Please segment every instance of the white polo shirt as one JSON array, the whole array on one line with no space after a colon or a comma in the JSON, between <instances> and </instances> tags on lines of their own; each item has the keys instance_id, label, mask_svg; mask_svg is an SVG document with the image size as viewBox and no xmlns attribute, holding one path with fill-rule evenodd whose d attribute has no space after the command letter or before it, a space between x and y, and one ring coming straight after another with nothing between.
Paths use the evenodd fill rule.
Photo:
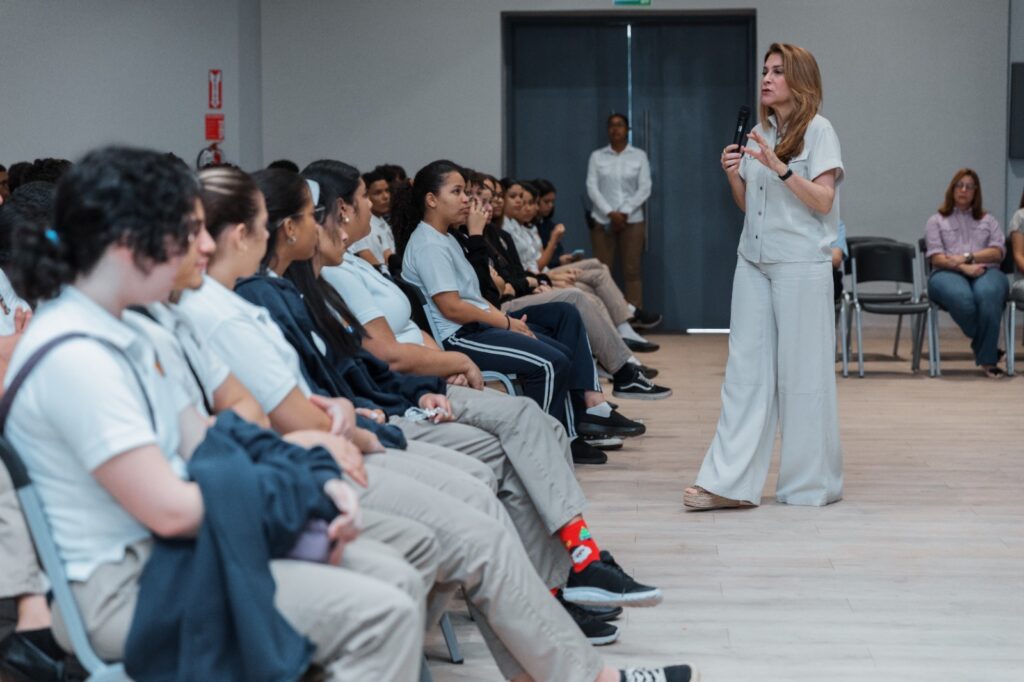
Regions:
<instances>
[{"instance_id":1,"label":"white polo shirt","mask_svg":"<svg viewBox=\"0 0 1024 682\"><path fill-rule=\"evenodd\" d=\"M592 216L599 224L607 225L611 222L607 214L617 211L627 214L627 222L634 223L644 220L643 205L651 194L651 181L649 160L644 151L627 144L621 153L616 153L609 145L594 151L589 157L586 184L588 195L593 205Z\"/></svg>"},{"instance_id":2,"label":"white polo shirt","mask_svg":"<svg viewBox=\"0 0 1024 682\"><path fill-rule=\"evenodd\" d=\"M294 388L298 387L304 395L309 396L311 391L302 374L298 355L265 308L251 304L207 275L200 289L184 292L175 309L178 314L186 319L207 345L254 396L267 415L274 410Z\"/></svg>"},{"instance_id":3,"label":"white polo shirt","mask_svg":"<svg viewBox=\"0 0 1024 682\"><path fill-rule=\"evenodd\" d=\"M188 398L164 374L160 358L150 342L72 286L67 286L59 296L40 305L15 351L4 384L8 385L31 354L49 340L69 332L84 332L108 341L123 351L124 355L93 339L71 339L51 350L29 375L15 399L7 422L6 436L24 460L40 496L69 579L84 582L100 564L121 561L127 546L150 535L150 531L135 519L93 478L93 471L114 457L142 446L156 444L179 476L185 477L184 462L177 453L179 442L178 416L189 404ZM155 431L147 407L147 398L152 407Z\"/></svg>"},{"instance_id":4,"label":"white polo shirt","mask_svg":"<svg viewBox=\"0 0 1024 682\"><path fill-rule=\"evenodd\" d=\"M345 254L342 265L322 268L321 275L341 295L354 317L364 326L373 320L383 317L399 342L423 345L423 333L412 319L412 309L408 299L401 289L367 262L350 251Z\"/></svg>"},{"instance_id":5,"label":"white polo shirt","mask_svg":"<svg viewBox=\"0 0 1024 682\"><path fill-rule=\"evenodd\" d=\"M349 249L353 254L365 250L370 250L378 262L386 265L384 255L386 251L395 252L396 248L394 237L391 227L386 220L375 215L371 215L370 222L370 231L367 236L351 245Z\"/></svg>"},{"instance_id":6,"label":"white polo shirt","mask_svg":"<svg viewBox=\"0 0 1024 682\"><path fill-rule=\"evenodd\" d=\"M746 182L745 195L746 213L738 251L747 261L769 263L830 261L832 244L837 238L840 209L837 193L830 212L824 214L813 212L779 179L778 175L749 155L743 155L738 173ZM788 163L794 174L813 180L830 169L838 169L837 190L845 175L837 136L829 121L817 114L806 129L803 150ZM769 117L773 124L767 131L761 123L756 127L772 148L777 144L777 129L773 117Z\"/></svg>"},{"instance_id":7,"label":"white polo shirt","mask_svg":"<svg viewBox=\"0 0 1024 682\"><path fill-rule=\"evenodd\" d=\"M214 403L214 393L230 375L230 369L215 353L211 351L185 318L175 314L172 309L163 304L152 304L146 308L156 321L134 311L126 311L123 320L148 338L154 344L167 376L179 384L191 402L201 414L208 415L205 405Z\"/></svg>"},{"instance_id":8,"label":"white polo shirt","mask_svg":"<svg viewBox=\"0 0 1024 682\"><path fill-rule=\"evenodd\" d=\"M488 310L491 306L482 296L475 271L465 256L456 238L449 234L442 234L425 222L421 222L413 232L406 247L403 259L402 278L420 288L428 302L428 311L443 341L460 329L461 325L445 318L440 312L433 299L434 295L452 291L457 292L462 300L483 310Z\"/></svg>"},{"instance_id":9,"label":"white polo shirt","mask_svg":"<svg viewBox=\"0 0 1024 682\"><path fill-rule=\"evenodd\" d=\"M0 336L8 336L14 333L14 318L16 310L20 308L30 311L30 306L16 294L10 281L4 272L0 269Z\"/></svg>"}]
</instances>

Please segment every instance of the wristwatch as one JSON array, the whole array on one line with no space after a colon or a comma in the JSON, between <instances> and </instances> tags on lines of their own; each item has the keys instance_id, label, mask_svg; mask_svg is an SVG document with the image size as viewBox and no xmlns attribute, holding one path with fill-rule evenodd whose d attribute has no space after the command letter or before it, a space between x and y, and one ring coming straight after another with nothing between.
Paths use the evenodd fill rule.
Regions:
<instances>
[{"instance_id":1,"label":"wristwatch","mask_svg":"<svg viewBox=\"0 0 1024 682\"><path fill-rule=\"evenodd\" d=\"M970 264L974 264L975 258L973 252L965 252L964 255L965 263Z\"/></svg>"},{"instance_id":2,"label":"wristwatch","mask_svg":"<svg viewBox=\"0 0 1024 682\"><path fill-rule=\"evenodd\" d=\"M793 169L787 166L786 172L778 175L779 179L784 182L793 175Z\"/></svg>"}]
</instances>

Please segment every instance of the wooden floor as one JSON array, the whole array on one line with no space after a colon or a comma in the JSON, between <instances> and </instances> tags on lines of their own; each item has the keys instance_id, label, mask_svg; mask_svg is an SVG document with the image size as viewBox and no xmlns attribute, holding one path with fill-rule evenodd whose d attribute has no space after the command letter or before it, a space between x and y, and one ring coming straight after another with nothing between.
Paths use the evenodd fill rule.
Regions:
<instances>
[{"instance_id":1,"label":"wooden floor","mask_svg":"<svg viewBox=\"0 0 1024 682\"><path fill-rule=\"evenodd\" d=\"M870 352L866 379L837 377L845 467L845 500L823 509L774 504L774 465L760 509L686 513L681 504L682 489L693 481L717 422L727 342L724 336L655 336L663 350L642 358L663 371L657 382L674 387L675 396L660 402L621 401L624 414L646 420L650 435L631 441L604 466L579 467L578 475L591 503L586 515L596 537L637 579L663 587L665 602L655 609L629 609L620 621L621 640L600 650L609 663L619 665L691 661L700 668L705 682L850 681L992 682L1024 679L1024 377L997 381L982 378L967 357L968 346L946 318L942 340L943 378L910 373L908 360L885 359L892 347L891 326L872 331L865 343ZM467 662L459 666L444 662L443 642L435 632L427 640L435 681L501 679L474 625L456 610L454 620Z\"/></svg>"}]
</instances>

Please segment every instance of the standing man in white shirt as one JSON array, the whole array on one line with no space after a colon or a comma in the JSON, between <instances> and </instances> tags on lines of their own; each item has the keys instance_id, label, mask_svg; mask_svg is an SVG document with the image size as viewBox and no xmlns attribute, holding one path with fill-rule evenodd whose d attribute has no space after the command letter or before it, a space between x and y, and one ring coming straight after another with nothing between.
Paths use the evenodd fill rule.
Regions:
<instances>
[{"instance_id":1,"label":"standing man in white shirt","mask_svg":"<svg viewBox=\"0 0 1024 682\"><path fill-rule=\"evenodd\" d=\"M589 158L586 184L588 195L593 205L591 215L595 222L591 235L595 256L609 267L613 268L617 249L621 253L626 299L638 309L643 309L642 258L645 236L645 218L642 206L651 194L650 166L646 153L628 143L629 123L625 114L612 113L607 122L608 146L595 150Z\"/></svg>"}]
</instances>

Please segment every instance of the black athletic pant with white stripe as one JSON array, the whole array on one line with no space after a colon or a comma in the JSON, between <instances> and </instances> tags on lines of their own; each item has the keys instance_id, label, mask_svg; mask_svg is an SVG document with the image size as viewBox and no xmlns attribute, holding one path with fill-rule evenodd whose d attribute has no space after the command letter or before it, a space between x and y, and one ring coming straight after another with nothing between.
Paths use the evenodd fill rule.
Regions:
<instances>
[{"instance_id":1,"label":"black athletic pant with white stripe","mask_svg":"<svg viewBox=\"0 0 1024 682\"><path fill-rule=\"evenodd\" d=\"M535 400L541 407L564 425L570 437L575 437L575 415L582 407L582 391L587 390L600 390L588 339L579 314L571 305L563 303L549 303L522 309L510 315L519 318L526 316L527 324L536 335L536 339L514 332L475 323L464 326L443 342L446 349L465 353L483 370L517 375L525 394Z\"/></svg>"}]
</instances>

